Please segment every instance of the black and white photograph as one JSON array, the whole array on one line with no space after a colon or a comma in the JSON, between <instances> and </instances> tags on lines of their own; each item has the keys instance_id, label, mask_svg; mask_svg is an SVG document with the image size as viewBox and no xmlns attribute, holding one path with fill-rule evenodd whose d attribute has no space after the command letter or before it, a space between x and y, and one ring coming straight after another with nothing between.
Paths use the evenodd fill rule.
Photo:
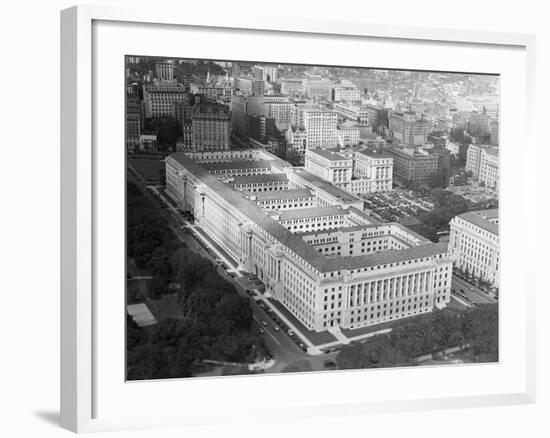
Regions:
<instances>
[{"instance_id":1,"label":"black and white photograph","mask_svg":"<svg viewBox=\"0 0 550 438\"><path fill-rule=\"evenodd\" d=\"M126 55L125 60L125 126L126 180L126 377L128 381L285 373L322 372L395 367L456 366L499 362L499 138L500 76L495 74L391 69Z\"/></svg>"}]
</instances>

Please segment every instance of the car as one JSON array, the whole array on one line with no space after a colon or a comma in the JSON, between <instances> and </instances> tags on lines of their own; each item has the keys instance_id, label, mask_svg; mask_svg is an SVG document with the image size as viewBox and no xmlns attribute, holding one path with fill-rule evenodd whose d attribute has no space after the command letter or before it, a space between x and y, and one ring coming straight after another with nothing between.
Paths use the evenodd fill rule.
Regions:
<instances>
[{"instance_id":1,"label":"car","mask_svg":"<svg viewBox=\"0 0 550 438\"><path fill-rule=\"evenodd\" d=\"M267 327L267 322L264 320L261 322L264 327Z\"/></svg>"},{"instance_id":2,"label":"car","mask_svg":"<svg viewBox=\"0 0 550 438\"><path fill-rule=\"evenodd\" d=\"M277 332L280 331L279 327L278 326L274 326L274 330Z\"/></svg>"},{"instance_id":3,"label":"car","mask_svg":"<svg viewBox=\"0 0 550 438\"><path fill-rule=\"evenodd\" d=\"M262 328L259 329L260 334L264 334L265 332L266 331Z\"/></svg>"},{"instance_id":4,"label":"car","mask_svg":"<svg viewBox=\"0 0 550 438\"><path fill-rule=\"evenodd\" d=\"M294 334L295 333L291 330L287 330L289 331L287 332L289 336L293 336Z\"/></svg>"}]
</instances>

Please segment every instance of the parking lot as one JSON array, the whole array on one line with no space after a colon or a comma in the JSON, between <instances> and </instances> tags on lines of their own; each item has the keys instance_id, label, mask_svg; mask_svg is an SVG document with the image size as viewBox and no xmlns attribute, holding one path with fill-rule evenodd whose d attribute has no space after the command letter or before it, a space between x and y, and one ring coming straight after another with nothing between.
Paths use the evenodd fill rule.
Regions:
<instances>
[{"instance_id":1,"label":"parking lot","mask_svg":"<svg viewBox=\"0 0 550 438\"><path fill-rule=\"evenodd\" d=\"M406 216L417 216L418 214L432 210L434 206L433 202L427 199L417 198L404 191L399 190L395 190L391 192L370 194L361 196L364 200L365 210L374 217L384 222L396 222Z\"/></svg>"}]
</instances>

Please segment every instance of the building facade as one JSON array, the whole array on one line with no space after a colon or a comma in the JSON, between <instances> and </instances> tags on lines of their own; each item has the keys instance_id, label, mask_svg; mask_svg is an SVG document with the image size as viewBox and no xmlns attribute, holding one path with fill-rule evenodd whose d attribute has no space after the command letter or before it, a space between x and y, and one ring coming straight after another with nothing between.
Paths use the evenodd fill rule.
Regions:
<instances>
[{"instance_id":1,"label":"building facade","mask_svg":"<svg viewBox=\"0 0 550 438\"><path fill-rule=\"evenodd\" d=\"M305 158L305 167L307 171L354 195L359 195L392 190L393 166L393 158L387 154L362 148L363 149L311 149L306 151Z\"/></svg>"},{"instance_id":2,"label":"building facade","mask_svg":"<svg viewBox=\"0 0 550 438\"><path fill-rule=\"evenodd\" d=\"M403 181L407 181L420 184L424 184L428 182L431 175L437 171L439 159L437 156L430 154L424 150L412 148L388 148L384 151L393 158L393 174Z\"/></svg>"},{"instance_id":3,"label":"building facade","mask_svg":"<svg viewBox=\"0 0 550 438\"><path fill-rule=\"evenodd\" d=\"M458 268L481 280L485 281L495 287L499 287L499 252L498 209L467 212L452 219L450 223L449 250L454 265Z\"/></svg>"},{"instance_id":4,"label":"building facade","mask_svg":"<svg viewBox=\"0 0 550 438\"><path fill-rule=\"evenodd\" d=\"M492 188L498 188L499 180L499 157L498 148L492 146L472 144L468 146L465 170L472 172L473 178Z\"/></svg>"},{"instance_id":5,"label":"building facade","mask_svg":"<svg viewBox=\"0 0 550 438\"><path fill-rule=\"evenodd\" d=\"M246 95L259 96L263 96L265 92L265 82L262 80L257 80L257 79L238 77L240 78L235 78L234 83L235 88L241 93Z\"/></svg>"},{"instance_id":6,"label":"building facade","mask_svg":"<svg viewBox=\"0 0 550 438\"><path fill-rule=\"evenodd\" d=\"M172 111L173 103L178 102L187 102L189 99L185 88L182 84L170 83L158 83L156 84L147 84L143 86L143 96L145 115L146 118L160 118L170 116L172 115Z\"/></svg>"},{"instance_id":7,"label":"building facade","mask_svg":"<svg viewBox=\"0 0 550 438\"><path fill-rule=\"evenodd\" d=\"M392 112L389 117L389 130L392 136L392 138L402 144L409 146L423 146L426 144L429 127L429 122L421 117L418 119L415 112L406 112L402 113Z\"/></svg>"},{"instance_id":8,"label":"building facade","mask_svg":"<svg viewBox=\"0 0 550 438\"><path fill-rule=\"evenodd\" d=\"M170 62L157 62L155 65L155 77L160 81L174 81L174 74L173 64L170 60Z\"/></svg>"},{"instance_id":9,"label":"building facade","mask_svg":"<svg viewBox=\"0 0 550 438\"><path fill-rule=\"evenodd\" d=\"M321 148L333 148L337 146L337 126L338 118L337 114L333 111L314 106L306 105L298 107L300 124L306 132L306 149Z\"/></svg>"},{"instance_id":10,"label":"building facade","mask_svg":"<svg viewBox=\"0 0 550 438\"><path fill-rule=\"evenodd\" d=\"M226 150L230 148L231 121L229 108L226 105L205 103L206 104L199 104L194 106L191 122L192 142L192 148L197 151L208 150Z\"/></svg>"}]
</instances>

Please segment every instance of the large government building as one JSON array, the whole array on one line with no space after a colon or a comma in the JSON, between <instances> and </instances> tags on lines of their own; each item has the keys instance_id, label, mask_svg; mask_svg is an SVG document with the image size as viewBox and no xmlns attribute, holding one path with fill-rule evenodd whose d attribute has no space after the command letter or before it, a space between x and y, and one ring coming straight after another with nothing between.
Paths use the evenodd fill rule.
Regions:
<instances>
[{"instance_id":1,"label":"large government building","mask_svg":"<svg viewBox=\"0 0 550 438\"><path fill-rule=\"evenodd\" d=\"M318 331L358 328L432 311L436 307L444 307L450 300L452 264L446 245L435 244L397 223L381 224L364 212L362 200L302 168L297 168L260 149L196 152L177 152L166 158L166 175L167 191L181 207L192 212L198 225L239 264L239 268L256 274L265 285L265 293L280 302L308 329Z\"/></svg>"}]
</instances>

